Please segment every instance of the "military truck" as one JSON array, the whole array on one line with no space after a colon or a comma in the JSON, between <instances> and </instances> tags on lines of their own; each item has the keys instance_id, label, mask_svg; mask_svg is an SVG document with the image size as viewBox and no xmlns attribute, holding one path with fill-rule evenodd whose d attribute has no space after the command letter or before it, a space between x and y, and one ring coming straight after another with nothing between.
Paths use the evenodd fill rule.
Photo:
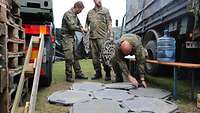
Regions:
<instances>
[{"instance_id":1,"label":"military truck","mask_svg":"<svg viewBox=\"0 0 200 113\"><path fill-rule=\"evenodd\" d=\"M45 85L43 86L48 86L51 84L52 78L52 62L54 58L54 44L55 40L54 35L53 13L52 6L53 5L52 0L20 0L21 9L20 14L23 21L22 25L25 30L25 34L26 48L27 50L30 40L30 38L33 36L39 36L41 32L42 33L43 33L45 37L45 43L44 54L42 64L41 75L40 80L40 84ZM33 54L31 58L31 62L29 63L33 63L37 55L34 55L34 53L36 54L38 53L38 49L32 50L33 52Z\"/></svg>"},{"instance_id":2,"label":"military truck","mask_svg":"<svg viewBox=\"0 0 200 113\"><path fill-rule=\"evenodd\" d=\"M147 48L148 54L148 58L156 60L157 52L156 53L157 45L157 39L163 35L164 30L169 30L170 36L176 38L176 61L183 62L196 63L200 63L200 0L126 0L126 18L124 22L124 33L135 33L141 36L143 45ZM154 74L158 73L158 65L146 64L146 71L150 74Z\"/></svg>"}]
</instances>

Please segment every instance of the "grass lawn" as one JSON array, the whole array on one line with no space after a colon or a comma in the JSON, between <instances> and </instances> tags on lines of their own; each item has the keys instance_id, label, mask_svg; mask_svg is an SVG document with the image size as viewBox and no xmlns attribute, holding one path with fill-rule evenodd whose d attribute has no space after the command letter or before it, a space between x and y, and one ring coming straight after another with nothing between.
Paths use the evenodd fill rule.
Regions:
<instances>
[{"instance_id":1,"label":"grass lawn","mask_svg":"<svg viewBox=\"0 0 200 113\"><path fill-rule=\"evenodd\" d=\"M49 104L47 100L47 97L56 91L61 90L69 89L69 86L72 84L65 81L64 64L64 62L57 62L54 64L53 73L53 79L52 84L50 87L46 88L40 88L38 95L36 109L37 113L67 113L68 109L67 107L62 106L53 104ZM200 111L197 110L195 106L195 103L190 102L190 100L186 99L181 99L189 96L186 95L187 93L188 95L190 86L184 81L178 83L178 95L180 95L180 96L176 102L183 113L200 113ZM170 78L154 77L148 76L148 85L150 84L155 87L159 87L170 90L172 89L172 79ZM84 74L89 77L89 79L93 76L95 72L94 72L91 60L81 60L80 62ZM100 82L104 82L103 78L102 80L101 78Z\"/></svg>"}]
</instances>

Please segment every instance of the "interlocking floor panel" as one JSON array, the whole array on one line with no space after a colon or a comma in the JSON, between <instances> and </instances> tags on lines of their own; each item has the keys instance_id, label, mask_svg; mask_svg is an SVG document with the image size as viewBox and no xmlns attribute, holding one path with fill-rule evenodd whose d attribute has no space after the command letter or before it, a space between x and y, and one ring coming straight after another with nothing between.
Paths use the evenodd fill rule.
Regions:
<instances>
[{"instance_id":1,"label":"interlocking floor panel","mask_svg":"<svg viewBox=\"0 0 200 113\"><path fill-rule=\"evenodd\" d=\"M87 101L75 103L72 108L70 112L71 113L128 113L128 109L124 106L117 102L116 101L103 99L104 100L98 100L94 99L94 100Z\"/></svg>"},{"instance_id":2,"label":"interlocking floor panel","mask_svg":"<svg viewBox=\"0 0 200 113\"><path fill-rule=\"evenodd\" d=\"M115 89L126 90L135 89L135 85L134 87L131 83L127 82L122 82L124 83L117 83L105 84L105 87L108 89Z\"/></svg>"},{"instance_id":3,"label":"interlocking floor panel","mask_svg":"<svg viewBox=\"0 0 200 113\"><path fill-rule=\"evenodd\" d=\"M149 97L162 99L167 98L170 96L171 96L171 92L161 89L153 88L137 88L139 89L134 89L129 91L130 93L138 97Z\"/></svg>"},{"instance_id":4,"label":"interlocking floor panel","mask_svg":"<svg viewBox=\"0 0 200 113\"><path fill-rule=\"evenodd\" d=\"M65 90L61 91L58 91L54 93L48 97L48 101L51 103L63 104L64 105L71 105L79 101L84 100L91 100L93 98L92 94L88 92L69 90Z\"/></svg>"},{"instance_id":5,"label":"interlocking floor panel","mask_svg":"<svg viewBox=\"0 0 200 113\"><path fill-rule=\"evenodd\" d=\"M133 111L137 113L176 113L176 112L178 109L176 104L163 99L152 98L148 97L136 97L136 98L124 101L123 104L128 107L131 111Z\"/></svg>"},{"instance_id":6,"label":"interlocking floor panel","mask_svg":"<svg viewBox=\"0 0 200 113\"><path fill-rule=\"evenodd\" d=\"M109 89L103 89L105 90L100 90L96 91L93 93L95 98L100 99L107 99L111 100L120 101L126 100L132 98L134 98L134 95L128 93L130 92L123 90Z\"/></svg>"},{"instance_id":7,"label":"interlocking floor panel","mask_svg":"<svg viewBox=\"0 0 200 113\"><path fill-rule=\"evenodd\" d=\"M105 89L104 85L102 83L90 82L84 82L82 83L74 83L71 88L74 90L89 91L90 92L100 90Z\"/></svg>"}]
</instances>

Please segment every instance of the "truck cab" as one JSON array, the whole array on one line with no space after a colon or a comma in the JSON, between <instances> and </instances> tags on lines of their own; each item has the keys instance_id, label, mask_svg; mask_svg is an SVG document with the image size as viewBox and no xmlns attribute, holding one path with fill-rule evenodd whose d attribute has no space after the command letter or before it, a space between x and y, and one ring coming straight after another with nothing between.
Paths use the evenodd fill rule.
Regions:
<instances>
[{"instance_id":1,"label":"truck cab","mask_svg":"<svg viewBox=\"0 0 200 113\"><path fill-rule=\"evenodd\" d=\"M53 15L52 4L52 0L20 0L21 9L20 11L20 15L23 21L22 24L24 25L22 25L25 30L26 49L27 49L30 42L31 37L34 36L39 36L41 32L43 34L44 34L45 41L44 54L42 62L42 67L41 71L40 84L44 86L48 86L51 84L52 78L52 64L54 56L54 41L55 43L54 36L54 32ZM30 63L34 63L34 59L36 58L39 48L33 48L33 56L32 54ZM35 52L35 56L34 54Z\"/></svg>"}]
</instances>

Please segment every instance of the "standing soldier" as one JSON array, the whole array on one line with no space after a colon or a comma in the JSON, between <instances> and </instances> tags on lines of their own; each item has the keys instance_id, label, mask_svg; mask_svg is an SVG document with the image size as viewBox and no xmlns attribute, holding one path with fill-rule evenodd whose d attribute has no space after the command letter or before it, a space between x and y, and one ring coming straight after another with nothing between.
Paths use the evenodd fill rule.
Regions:
<instances>
[{"instance_id":1,"label":"standing soldier","mask_svg":"<svg viewBox=\"0 0 200 113\"><path fill-rule=\"evenodd\" d=\"M65 67L66 81L73 82L74 80L72 78L72 66L73 66L75 73L75 78L82 79L88 79L82 73L80 65L76 54L75 53L75 41L74 37L75 35L75 31L79 31L81 32L85 31L81 25L81 24L77 16L77 14L81 13L81 12L84 8L83 2L79 1L75 3L73 8L72 8L64 14L62 21L62 25L61 32L63 37L62 42L65 58Z\"/></svg>"},{"instance_id":2,"label":"standing soldier","mask_svg":"<svg viewBox=\"0 0 200 113\"><path fill-rule=\"evenodd\" d=\"M124 61L124 57L128 55L135 55L136 59L136 64L138 68L139 72L139 82L145 87L147 87L144 76L145 74L145 68L144 70L145 64L146 59L145 61L146 52L142 45L141 41L137 38L139 38L139 36L132 34L124 34L120 40L120 42L115 45L115 54L113 57L111 62L112 62L113 69L116 75L116 82L123 82L123 76L121 75L127 76L130 82L137 87L139 84L135 77L132 76L129 71L126 62Z\"/></svg>"},{"instance_id":3,"label":"standing soldier","mask_svg":"<svg viewBox=\"0 0 200 113\"><path fill-rule=\"evenodd\" d=\"M101 0L94 0L95 6L93 9L88 12L86 22L86 26L85 26L88 31L89 29L90 35L90 39L91 49L93 64L94 68L96 72L96 73L92 79L93 80L98 79L102 77L101 68L100 55L101 57L101 49L104 42L108 37L110 34L112 30L112 22L110 14L108 9L102 7ZM110 74L111 68L108 66L104 64L103 63L104 69L104 70L106 73L105 79L106 81L111 80L111 76Z\"/></svg>"}]
</instances>

